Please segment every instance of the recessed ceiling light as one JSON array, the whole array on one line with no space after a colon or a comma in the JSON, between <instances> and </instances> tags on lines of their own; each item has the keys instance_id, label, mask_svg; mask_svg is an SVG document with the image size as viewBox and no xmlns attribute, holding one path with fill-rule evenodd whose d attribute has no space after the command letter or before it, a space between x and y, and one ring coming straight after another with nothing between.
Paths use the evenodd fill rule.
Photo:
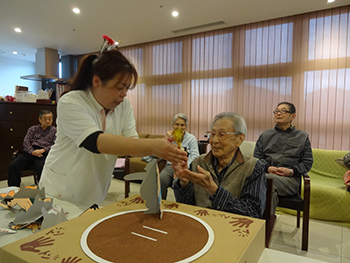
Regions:
<instances>
[{"instance_id":1,"label":"recessed ceiling light","mask_svg":"<svg viewBox=\"0 0 350 263\"><path fill-rule=\"evenodd\" d=\"M177 17L179 13L177 11L173 11L172 13L173 17Z\"/></svg>"},{"instance_id":2,"label":"recessed ceiling light","mask_svg":"<svg viewBox=\"0 0 350 263\"><path fill-rule=\"evenodd\" d=\"M327 0L327 3L331 3L335 1L336 0Z\"/></svg>"},{"instance_id":3,"label":"recessed ceiling light","mask_svg":"<svg viewBox=\"0 0 350 263\"><path fill-rule=\"evenodd\" d=\"M21 29L20 28L15 28L15 32L19 32L17 33L21 32Z\"/></svg>"},{"instance_id":4,"label":"recessed ceiling light","mask_svg":"<svg viewBox=\"0 0 350 263\"><path fill-rule=\"evenodd\" d=\"M13 53L13 54L17 55L18 54L15 50Z\"/></svg>"},{"instance_id":5,"label":"recessed ceiling light","mask_svg":"<svg viewBox=\"0 0 350 263\"><path fill-rule=\"evenodd\" d=\"M80 13L80 9L76 8L73 8L73 12L79 14Z\"/></svg>"}]
</instances>

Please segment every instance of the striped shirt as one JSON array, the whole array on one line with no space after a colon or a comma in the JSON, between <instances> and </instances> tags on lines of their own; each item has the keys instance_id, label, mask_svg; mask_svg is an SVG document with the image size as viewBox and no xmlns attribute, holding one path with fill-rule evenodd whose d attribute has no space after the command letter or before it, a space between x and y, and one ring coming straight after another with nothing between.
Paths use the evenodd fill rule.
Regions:
<instances>
[{"instance_id":1,"label":"striped shirt","mask_svg":"<svg viewBox=\"0 0 350 263\"><path fill-rule=\"evenodd\" d=\"M40 123L39 125L35 125L30 127L28 130L23 143L23 150L31 155L34 150L39 149L44 149L46 153L50 150L52 145L54 144L56 137L56 127L52 126L52 125L44 130L45 129L42 129Z\"/></svg>"}]
</instances>

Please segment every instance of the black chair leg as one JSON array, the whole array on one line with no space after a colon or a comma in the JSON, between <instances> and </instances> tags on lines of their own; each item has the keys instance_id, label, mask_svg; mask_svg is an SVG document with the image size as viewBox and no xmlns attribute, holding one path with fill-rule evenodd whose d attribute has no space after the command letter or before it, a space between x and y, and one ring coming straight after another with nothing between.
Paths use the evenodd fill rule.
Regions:
<instances>
[{"instance_id":1,"label":"black chair leg","mask_svg":"<svg viewBox=\"0 0 350 263\"><path fill-rule=\"evenodd\" d=\"M300 210L297 210L297 228L300 228Z\"/></svg>"},{"instance_id":2,"label":"black chair leg","mask_svg":"<svg viewBox=\"0 0 350 263\"><path fill-rule=\"evenodd\" d=\"M307 251L308 251L309 232L309 209L306 209L306 212L303 212L303 219L302 236L302 250Z\"/></svg>"},{"instance_id":3,"label":"black chair leg","mask_svg":"<svg viewBox=\"0 0 350 263\"><path fill-rule=\"evenodd\" d=\"M34 180L35 185L38 185L38 182L36 173L33 174Z\"/></svg>"},{"instance_id":4,"label":"black chair leg","mask_svg":"<svg viewBox=\"0 0 350 263\"><path fill-rule=\"evenodd\" d=\"M130 181L126 181L125 179L125 198L128 198L129 197L130 189Z\"/></svg>"}]
</instances>

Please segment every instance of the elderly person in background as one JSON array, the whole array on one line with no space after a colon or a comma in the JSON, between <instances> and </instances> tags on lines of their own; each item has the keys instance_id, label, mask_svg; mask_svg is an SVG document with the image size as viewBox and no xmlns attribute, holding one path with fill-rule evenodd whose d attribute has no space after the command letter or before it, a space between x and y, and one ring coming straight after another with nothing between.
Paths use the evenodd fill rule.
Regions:
<instances>
[{"instance_id":1,"label":"elderly person in background","mask_svg":"<svg viewBox=\"0 0 350 263\"><path fill-rule=\"evenodd\" d=\"M247 130L245 121L241 116L235 113L228 112L224 112L215 117L211 127L209 142L211 146L211 151L194 159L190 170L183 166L175 166L177 178L173 186L174 191L177 202L200 206L252 217L261 218L265 209L266 197L266 178L262 162L253 157L243 156L239 148L245 138Z\"/></svg>"},{"instance_id":2,"label":"elderly person in background","mask_svg":"<svg viewBox=\"0 0 350 263\"><path fill-rule=\"evenodd\" d=\"M56 127L52 126L53 120L53 113L48 110L41 110L39 113L38 120L40 124L36 125L30 127L27 132L23 142L23 152L15 159L11 162L8 168L8 186L15 186L20 187L21 181L21 177L22 171L26 170L33 164L35 168L36 178L38 182L40 181L42 172L46 158L47 157L52 145L55 143L56 135Z\"/></svg>"},{"instance_id":3,"label":"elderly person in background","mask_svg":"<svg viewBox=\"0 0 350 263\"><path fill-rule=\"evenodd\" d=\"M182 148L188 153L188 160L187 165L189 166L195 157L199 156L198 143L196 137L186 131L188 124L188 119L185 114L181 113L177 113L174 117L172 122L173 130L168 131L166 135L167 137L171 137L173 135L173 131L179 129L183 131L184 133L182 144ZM167 162L166 166L163 169L160 174L160 178L161 188L162 199L166 200L167 196L167 189L172 186L173 181L174 177L174 170L172 167L170 162Z\"/></svg>"},{"instance_id":4,"label":"elderly person in background","mask_svg":"<svg viewBox=\"0 0 350 263\"><path fill-rule=\"evenodd\" d=\"M295 195L298 192L302 174L306 173L311 169L313 162L312 150L308 134L303 131L295 129L292 123L296 116L296 110L294 105L289 102L280 102L273 112L276 125L273 129L265 130L259 137L256 144L254 152L254 157L260 159L263 163L267 178L272 178L274 187L272 202L272 211L274 211L278 203L278 195L283 196Z\"/></svg>"}]
</instances>

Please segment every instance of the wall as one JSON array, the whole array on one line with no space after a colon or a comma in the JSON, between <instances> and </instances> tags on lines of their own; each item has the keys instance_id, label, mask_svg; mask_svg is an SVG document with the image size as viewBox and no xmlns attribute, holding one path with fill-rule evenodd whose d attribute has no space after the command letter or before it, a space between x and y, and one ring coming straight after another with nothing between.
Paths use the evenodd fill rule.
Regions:
<instances>
[{"instance_id":1,"label":"wall","mask_svg":"<svg viewBox=\"0 0 350 263\"><path fill-rule=\"evenodd\" d=\"M0 96L14 95L15 87L17 85L29 87L29 91L33 93L37 94L39 89L41 89L41 82L20 79L20 76L27 75L35 74L35 63L33 62L23 61L19 60L0 57L0 77L1 81L0 88Z\"/></svg>"},{"instance_id":2,"label":"wall","mask_svg":"<svg viewBox=\"0 0 350 263\"><path fill-rule=\"evenodd\" d=\"M296 117L292 124L298 129L309 133L312 148L349 151L350 147L350 30L350 5L342 7L254 23L150 42L120 48L121 52L133 62L139 74L138 85L129 91L127 96L133 107L138 133L165 134L170 127L173 116L182 111L189 119L188 131L202 141L216 113L224 112L235 112L244 117L248 130L245 140L256 141L261 133L275 126L273 111L278 103L284 101L292 102L296 107Z\"/></svg>"}]
</instances>

